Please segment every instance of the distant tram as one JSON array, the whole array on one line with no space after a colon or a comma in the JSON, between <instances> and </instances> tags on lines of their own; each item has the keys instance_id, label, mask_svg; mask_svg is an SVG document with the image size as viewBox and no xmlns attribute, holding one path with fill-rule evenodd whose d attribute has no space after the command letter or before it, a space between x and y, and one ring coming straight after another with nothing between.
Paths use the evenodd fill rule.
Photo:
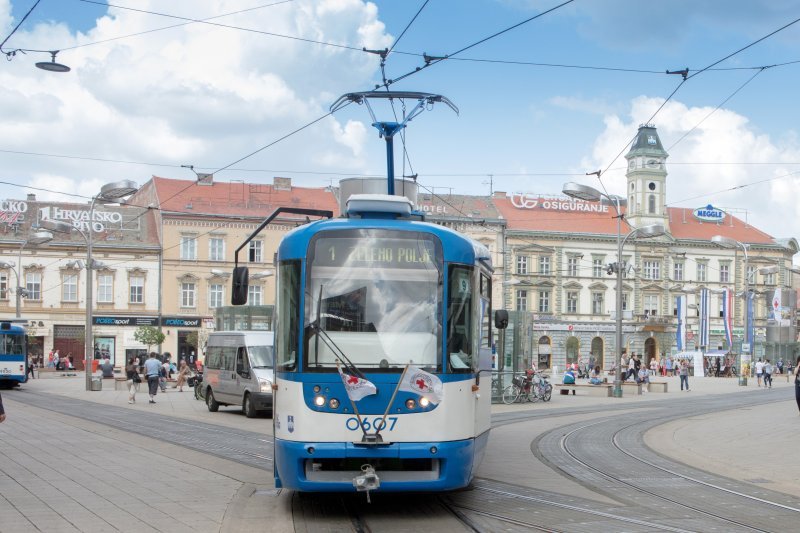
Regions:
<instances>
[{"instance_id":1,"label":"distant tram","mask_svg":"<svg viewBox=\"0 0 800 533\"><path fill-rule=\"evenodd\" d=\"M17 326L8 321L0 322L0 388L10 388L19 384L27 382L27 347L25 331L23 327Z\"/></svg>"}]
</instances>

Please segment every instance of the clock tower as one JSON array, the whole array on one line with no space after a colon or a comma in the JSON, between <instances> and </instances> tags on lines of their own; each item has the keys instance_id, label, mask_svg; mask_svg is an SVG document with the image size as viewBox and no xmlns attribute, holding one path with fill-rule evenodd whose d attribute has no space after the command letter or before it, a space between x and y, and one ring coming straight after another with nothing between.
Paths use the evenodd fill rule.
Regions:
<instances>
[{"instance_id":1,"label":"clock tower","mask_svg":"<svg viewBox=\"0 0 800 533\"><path fill-rule=\"evenodd\" d=\"M662 145L655 126L651 124L641 125L629 151L625 156L628 163L627 174L627 206L626 217L634 227L639 227L654 224L662 224L669 232L669 224L666 208L666 191L665 187L667 173L665 163L668 156Z\"/></svg>"}]
</instances>

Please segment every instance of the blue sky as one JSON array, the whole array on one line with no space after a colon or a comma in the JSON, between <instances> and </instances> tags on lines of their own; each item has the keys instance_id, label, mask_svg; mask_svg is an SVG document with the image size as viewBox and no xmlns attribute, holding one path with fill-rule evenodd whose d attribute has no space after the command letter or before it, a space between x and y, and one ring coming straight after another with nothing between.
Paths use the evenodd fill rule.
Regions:
<instances>
[{"instance_id":1,"label":"blue sky","mask_svg":"<svg viewBox=\"0 0 800 533\"><path fill-rule=\"evenodd\" d=\"M799 237L800 150L796 100L800 63L756 69L800 60L800 23L794 24L703 72L698 72L800 17L800 2L775 0L642 3L634 0L578 0L399 81L391 89L441 93L459 107L459 116L440 104L413 120L406 130L408 157L405 173L416 172L423 187L439 193L489 194L489 174L495 190L557 194L566 180L598 185L586 172L609 168L602 181L610 192L622 192L624 160L615 158L644 122L678 89L653 120L669 153L668 203L690 208L710 203L729 208L776 237ZM48 59L35 54L16 57L0 67L0 181L89 194L109 178L126 177L143 183L152 175L191 179L181 163L217 170L324 115L339 94L370 89L382 81L378 56L353 50L198 23L90 46L72 47L180 23L174 19L74 0L44 0L4 48L62 49L58 59L74 68L68 75L54 75L32 68L31 62ZM418 54L448 55L560 4L538 0L408 1L296 0L217 19L220 23L357 48L391 46L423 6L386 61L386 77L392 80L425 65ZM290 176L297 185L324 186L353 175L385 175L384 144L370 126L369 112L362 106L351 106L217 174L217 179L271 183L274 175ZM246 0L119 0L121 6L191 18L207 18L280 1ZM35 1L0 0L0 27L4 37ZM22 151L134 162L129 164L15 154ZM379 119L391 120L393 111L381 103L374 108ZM681 76L663 73L688 67L692 77L681 85ZM1 195L18 199L24 193L6 185ZM398 156L397 174L405 170Z\"/></svg>"}]
</instances>

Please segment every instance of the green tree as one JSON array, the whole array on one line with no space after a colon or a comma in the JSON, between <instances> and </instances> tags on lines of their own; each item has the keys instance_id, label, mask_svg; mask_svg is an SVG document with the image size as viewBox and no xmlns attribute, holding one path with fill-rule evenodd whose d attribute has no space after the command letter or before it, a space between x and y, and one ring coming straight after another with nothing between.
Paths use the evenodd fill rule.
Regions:
<instances>
[{"instance_id":1,"label":"green tree","mask_svg":"<svg viewBox=\"0 0 800 533\"><path fill-rule=\"evenodd\" d=\"M163 343L165 339L165 335L157 328L152 326L139 326L134 333L134 339L138 342L147 346L148 354L151 350L150 347L154 345L159 345Z\"/></svg>"}]
</instances>

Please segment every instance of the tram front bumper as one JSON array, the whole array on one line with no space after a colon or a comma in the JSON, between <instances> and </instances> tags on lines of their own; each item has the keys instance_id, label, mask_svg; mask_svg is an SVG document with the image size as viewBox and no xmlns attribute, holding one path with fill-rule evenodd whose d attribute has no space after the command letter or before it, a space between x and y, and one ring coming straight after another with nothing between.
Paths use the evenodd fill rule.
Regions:
<instances>
[{"instance_id":1,"label":"tram front bumper","mask_svg":"<svg viewBox=\"0 0 800 533\"><path fill-rule=\"evenodd\" d=\"M347 442L297 442L275 439L275 458L276 486L300 491L319 492L354 492L353 479L363 474L362 466L371 465L380 478L380 491L443 491L466 487L472 478L475 457L476 439L469 439L458 441L434 442L396 443L383 446L362 446Z\"/></svg>"}]
</instances>

